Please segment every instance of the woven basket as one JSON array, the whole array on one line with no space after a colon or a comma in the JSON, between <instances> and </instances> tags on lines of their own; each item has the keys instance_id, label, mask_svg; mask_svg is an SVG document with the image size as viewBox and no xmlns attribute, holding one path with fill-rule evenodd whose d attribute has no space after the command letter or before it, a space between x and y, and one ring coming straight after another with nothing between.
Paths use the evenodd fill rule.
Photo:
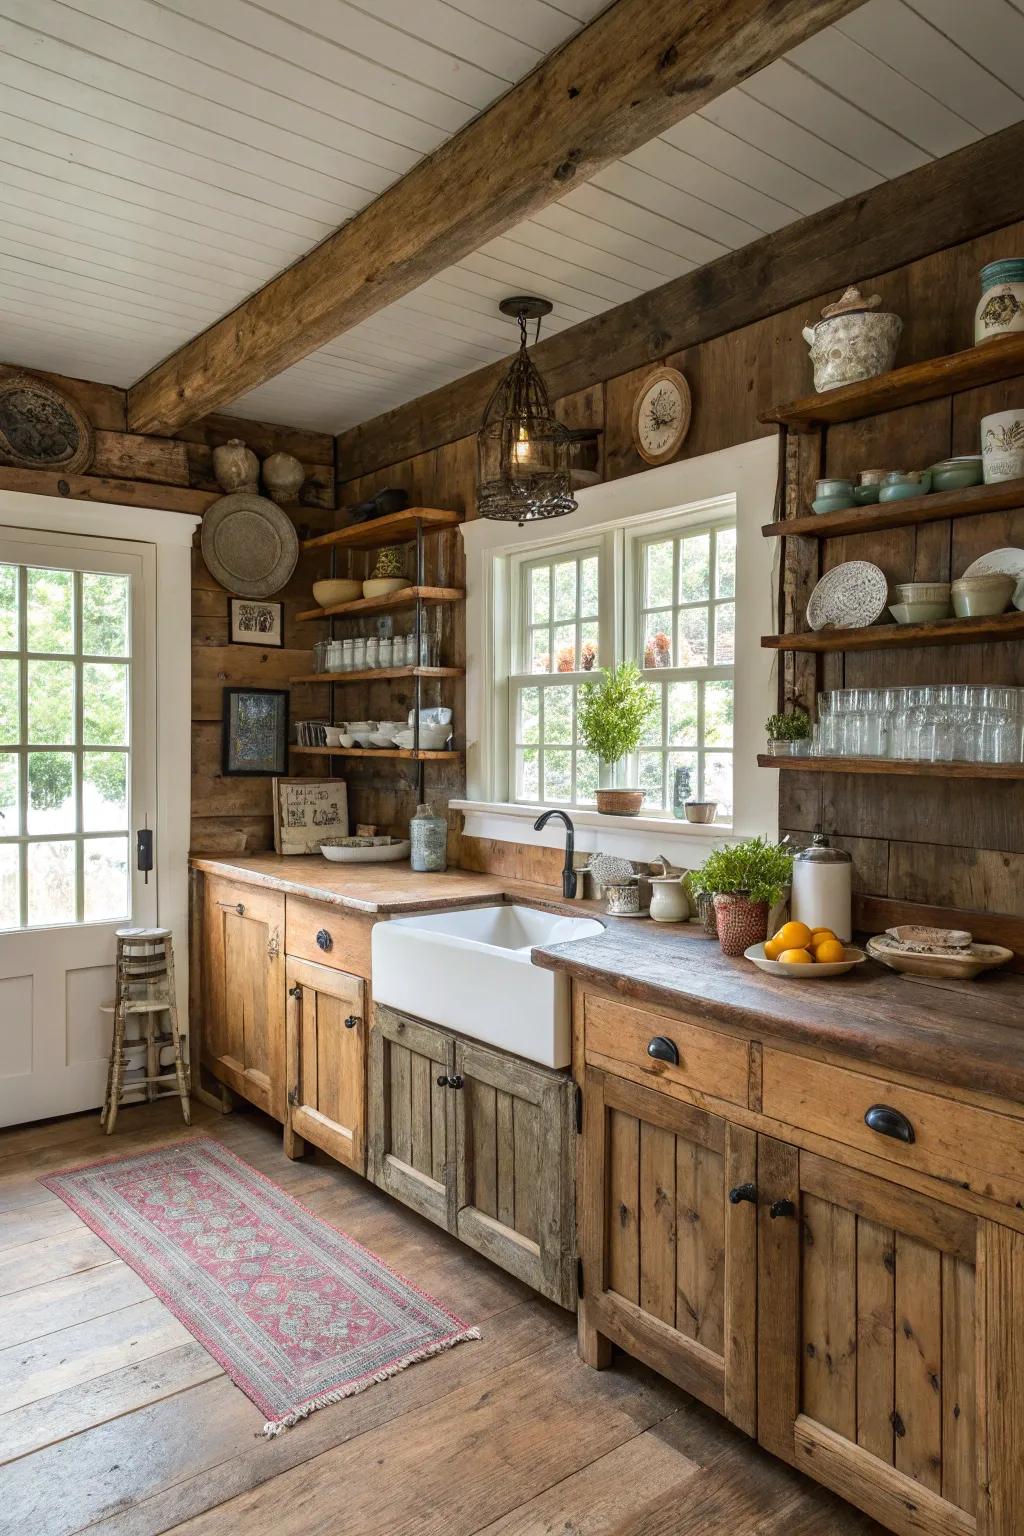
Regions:
<instances>
[{"instance_id":1,"label":"woven basket","mask_svg":"<svg viewBox=\"0 0 1024 1536\"><path fill-rule=\"evenodd\" d=\"M635 816L639 814L643 805L644 792L640 789L598 789L596 793L597 811L602 814L624 816Z\"/></svg>"}]
</instances>

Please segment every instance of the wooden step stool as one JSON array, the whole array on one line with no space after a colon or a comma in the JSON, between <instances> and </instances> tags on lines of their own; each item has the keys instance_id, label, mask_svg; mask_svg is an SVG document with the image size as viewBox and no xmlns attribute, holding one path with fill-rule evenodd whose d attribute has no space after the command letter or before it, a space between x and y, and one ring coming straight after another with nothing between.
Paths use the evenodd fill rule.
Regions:
<instances>
[{"instance_id":1,"label":"wooden step stool","mask_svg":"<svg viewBox=\"0 0 1024 1536\"><path fill-rule=\"evenodd\" d=\"M115 1001L102 1010L113 1014L113 1029L106 1092L100 1120L109 1135L114 1130L118 1108L135 1089L143 1089L148 1103L174 1092L180 1097L185 1124L190 1124L189 1095L177 1016L172 937L169 929L155 927L117 929L116 984ZM144 1077L124 1083L126 1036L126 1022L129 1016L138 1016L146 1049L146 1069ZM160 1071L160 1055L163 1044L173 1045L174 1070ZM166 1029L159 1027L166 1016Z\"/></svg>"}]
</instances>

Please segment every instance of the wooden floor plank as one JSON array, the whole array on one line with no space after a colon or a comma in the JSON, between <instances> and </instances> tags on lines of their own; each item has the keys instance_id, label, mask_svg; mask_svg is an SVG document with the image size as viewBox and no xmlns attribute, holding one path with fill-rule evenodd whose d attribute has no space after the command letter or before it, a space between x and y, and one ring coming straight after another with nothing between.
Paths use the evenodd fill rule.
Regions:
<instances>
[{"instance_id":1,"label":"wooden floor plank","mask_svg":"<svg viewBox=\"0 0 1024 1536\"><path fill-rule=\"evenodd\" d=\"M152 1296L146 1283L108 1250L108 1261L83 1272L64 1276L20 1291L0 1299L0 1350L13 1344L24 1343L60 1329L95 1318Z\"/></svg>"},{"instance_id":2,"label":"wooden floor plank","mask_svg":"<svg viewBox=\"0 0 1024 1536\"><path fill-rule=\"evenodd\" d=\"M0 1254L0 1297L55 1279L85 1271L109 1262L112 1251L101 1239L80 1223L77 1228L50 1238L24 1244Z\"/></svg>"}]
</instances>

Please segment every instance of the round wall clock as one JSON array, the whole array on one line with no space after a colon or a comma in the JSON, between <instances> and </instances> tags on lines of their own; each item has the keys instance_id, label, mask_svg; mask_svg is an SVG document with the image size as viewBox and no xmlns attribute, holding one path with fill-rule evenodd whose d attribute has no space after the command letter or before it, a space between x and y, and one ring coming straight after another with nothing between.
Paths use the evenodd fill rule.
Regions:
<instances>
[{"instance_id":1,"label":"round wall clock","mask_svg":"<svg viewBox=\"0 0 1024 1536\"><path fill-rule=\"evenodd\" d=\"M29 373L14 372L0 380L0 462L28 469L58 469L69 474L82 473L91 465L94 451L93 428L84 413L72 399Z\"/></svg>"},{"instance_id":2,"label":"round wall clock","mask_svg":"<svg viewBox=\"0 0 1024 1536\"><path fill-rule=\"evenodd\" d=\"M685 377L675 369L663 367L653 371L643 382L634 402L632 429L633 440L636 450L645 461L651 464L661 464L674 457L685 439L690 425L692 410L691 393Z\"/></svg>"}]
</instances>

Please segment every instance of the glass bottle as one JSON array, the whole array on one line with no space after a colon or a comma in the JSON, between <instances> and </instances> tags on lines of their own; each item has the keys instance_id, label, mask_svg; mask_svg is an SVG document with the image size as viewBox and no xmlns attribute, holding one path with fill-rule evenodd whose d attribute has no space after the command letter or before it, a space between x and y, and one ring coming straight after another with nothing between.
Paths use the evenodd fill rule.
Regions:
<instances>
[{"instance_id":1,"label":"glass bottle","mask_svg":"<svg viewBox=\"0 0 1024 1536\"><path fill-rule=\"evenodd\" d=\"M410 822L411 855L410 860L412 870L418 872L444 872L447 867L447 820L444 816L436 815L429 804L420 804Z\"/></svg>"}]
</instances>

